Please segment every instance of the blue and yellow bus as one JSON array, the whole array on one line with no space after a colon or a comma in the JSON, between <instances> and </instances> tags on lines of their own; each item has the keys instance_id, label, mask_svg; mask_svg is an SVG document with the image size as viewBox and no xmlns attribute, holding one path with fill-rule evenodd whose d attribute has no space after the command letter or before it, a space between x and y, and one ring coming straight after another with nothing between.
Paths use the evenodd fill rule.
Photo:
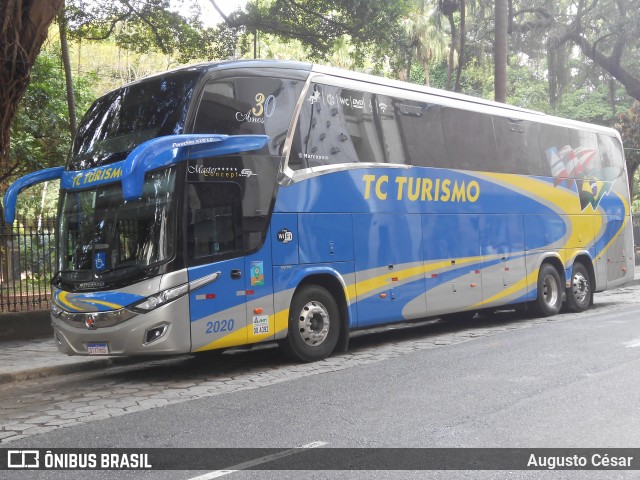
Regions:
<instances>
[{"instance_id":1,"label":"blue and yellow bus","mask_svg":"<svg viewBox=\"0 0 640 480\"><path fill-rule=\"evenodd\" d=\"M391 323L446 316L466 317L510 306L527 305L540 316L589 309L595 293L633 279L633 244L628 183L621 139L617 131L439 90L311 64L289 62L233 61L193 66L147 78L108 93L93 104L78 130L66 166L32 173L12 184L5 197L7 222L13 220L18 192L35 183L60 177L58 270L53 279L52 321L59 350L70 355L130 355L196 352L275 341L294 359L310 362L347 349L350 331Z\"/></svg>"}]
</instances>

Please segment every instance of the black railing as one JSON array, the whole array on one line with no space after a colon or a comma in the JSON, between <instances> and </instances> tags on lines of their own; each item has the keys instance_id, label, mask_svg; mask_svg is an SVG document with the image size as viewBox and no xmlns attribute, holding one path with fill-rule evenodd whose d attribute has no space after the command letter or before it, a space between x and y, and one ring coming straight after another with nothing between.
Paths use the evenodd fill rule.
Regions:
<instances>
[{"instance_id":1,"label":"black railing","mask_svg":"<svg viewBox=\"0 0 640 480\"><path fill-rule=\"evenodd\" d=\"M51 296L50 280L55 270L56 251L55 244L55 219L42 219L34 225L17 219L11 226L0 222L0 313L45 309L49 308L49 303Z\"/></svg>"}]
</instances>

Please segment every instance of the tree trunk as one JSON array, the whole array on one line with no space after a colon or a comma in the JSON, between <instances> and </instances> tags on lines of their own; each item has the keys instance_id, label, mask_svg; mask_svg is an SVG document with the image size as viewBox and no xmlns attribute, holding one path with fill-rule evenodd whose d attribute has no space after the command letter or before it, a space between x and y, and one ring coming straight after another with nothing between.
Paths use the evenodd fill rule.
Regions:
<instances>
[{"instance_id":1,"label":"tree trunk","mask_svg":"<svg viewBox=\"0 0 640 480\"><path fill-rule=\"evenodd\" d=\"M456 77L455 82L454 91L460 92L461 88L460 82L461 78L461 72L463 67L464 59L465 40L466 32L466 9L465 0L460 0L460 32L459 30L460 39L458 57L458 63L456 71Z\"/></svg>"},{"instance_id":2,"label":"tree trunk","mask_svg":"<svg viewBox=\"0 0 640 480\"><path fill-rule=\"evenodd\" d=\"M3 0L0 4L0 178L4 177L11 168L9 159L10 137L11 124L15 116L19 102L29 82L32 67L48 34L48 28L64 4L64 0Z\"/></svg>"},{"instance_id":3,"label":"tree trunk","mask_svg":"<svg viewBox=\"0 0 640 480\"><path fill-rule=\"evenodd\" d=\"M557 108L558 98L557 71L557 51L555 46L548 44L547 49L548 82L548 95L551 111L555 113Z\"/></svg>"},{"instance_id":4,"label":"tree trunk","mask_svg":"<svg viewBox=\"0 0 640 480\"><path fill-rule=\"evenodd\" d=\"M608 82L608 97L611 109L612 115L614 117L615 117L617 113L616 108L616 83L615 79L611 78L610 78Z\"/></svg>"},{"instance_id":5,"label":"tree trunk","mask_svg":"<svg viewBox=\"0 0 640 480\"><path fill-rule=\"evenodd\" d=\"M453 72L454 58L456 39L456 30L454 17L452 13L446 15L450 24L451 36L451 42L449 52L447 74L446 89L451 91L452 76Z\"/></svg>"},{"instance_id":6,"label":"tree trunk","mask_svg":"<svg viewBox=\"0 0 640 480\"><path fill-rule=\"evenodd\" d=\"M506 103L507 87L507 41L508 19L508 0L495 0L495 43L494 66L494 81L495 101Z\"/></svg>"},{"instance_id":7,"label":"tree trunk","mask_svg":"<svg viewBox=\"0 0 640 480\"><path fill-rule=\"evenodd\" d=\"M66 32L67 30L67 23L64 9L58 14L58 21L60 37L62 64L64 68L66 88L66 95L68 107L69 119L69 128L72 140L75 137L77 127L76 110L75 105L73 81L71 67L69 49Z\"/></svg>"}]
</instances>

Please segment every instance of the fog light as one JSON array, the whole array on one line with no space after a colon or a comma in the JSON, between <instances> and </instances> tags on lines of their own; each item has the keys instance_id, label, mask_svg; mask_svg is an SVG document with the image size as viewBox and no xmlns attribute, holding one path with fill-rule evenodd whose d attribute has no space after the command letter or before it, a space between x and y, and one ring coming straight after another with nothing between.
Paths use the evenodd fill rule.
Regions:
<instances>
[{"instance_id":1,"label":"fog light","mask_svg":"<svg viewBox=\"0 0 640 480\"><path fill-rule=\"evenodd\" d=\"M146 330L144 338L145 338L144 344L148 344L153 343L165 335L168 330L168 324L163 324Z\"/></svg>"}]
</instances>

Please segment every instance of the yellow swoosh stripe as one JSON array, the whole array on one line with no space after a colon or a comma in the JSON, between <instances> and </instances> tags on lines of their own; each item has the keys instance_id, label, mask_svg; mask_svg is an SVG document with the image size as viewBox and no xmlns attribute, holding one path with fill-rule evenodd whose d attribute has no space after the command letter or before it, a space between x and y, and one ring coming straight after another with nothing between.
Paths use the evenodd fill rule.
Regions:
<instances>
[{"instance_id":1,"label":"yellow swoosh stripe","mask_svg":"<svg viewBox=\"0 0 640 480\"><path fill-rule=\"evenodd\" d=\"M195 350L196 352L200 352L215 349L226 348L260 342L267 339L277 333L288 328L288 315L289 309L285 309L273 315L269 315L269 321L270 331L267 333L256 335L252 333L253 324L251 323L210 343ZM286 317L286 320L282 326L281 317ZM276 318L279 318L280 322L276 322Z\"/></svg>"},{"instance_id":2,"label":"yellow swoosh stripe","mask_svg":"<svg viewBox=\"0 0 640 480\"><path fill-rule=\"evenodd\" d=\"M83 310L69 301L67 298L68 293L63 291L61 291L57 297L60 302L65 306L66 306L73 310L79 311Z\"/></svg>"},{"instance_id":3,"label":"yellow swoosh stripe","mask_svg":"<svg viewBox=\"0 0 640 480\"><path fill-rule=\"evenodd\" d=\"M93 299L81 299L83 300L78 300L78 302L83 303L106 306L115 309L120 309L124 307L123 305L105 301Z\"/></svg>"}]
</instances>

